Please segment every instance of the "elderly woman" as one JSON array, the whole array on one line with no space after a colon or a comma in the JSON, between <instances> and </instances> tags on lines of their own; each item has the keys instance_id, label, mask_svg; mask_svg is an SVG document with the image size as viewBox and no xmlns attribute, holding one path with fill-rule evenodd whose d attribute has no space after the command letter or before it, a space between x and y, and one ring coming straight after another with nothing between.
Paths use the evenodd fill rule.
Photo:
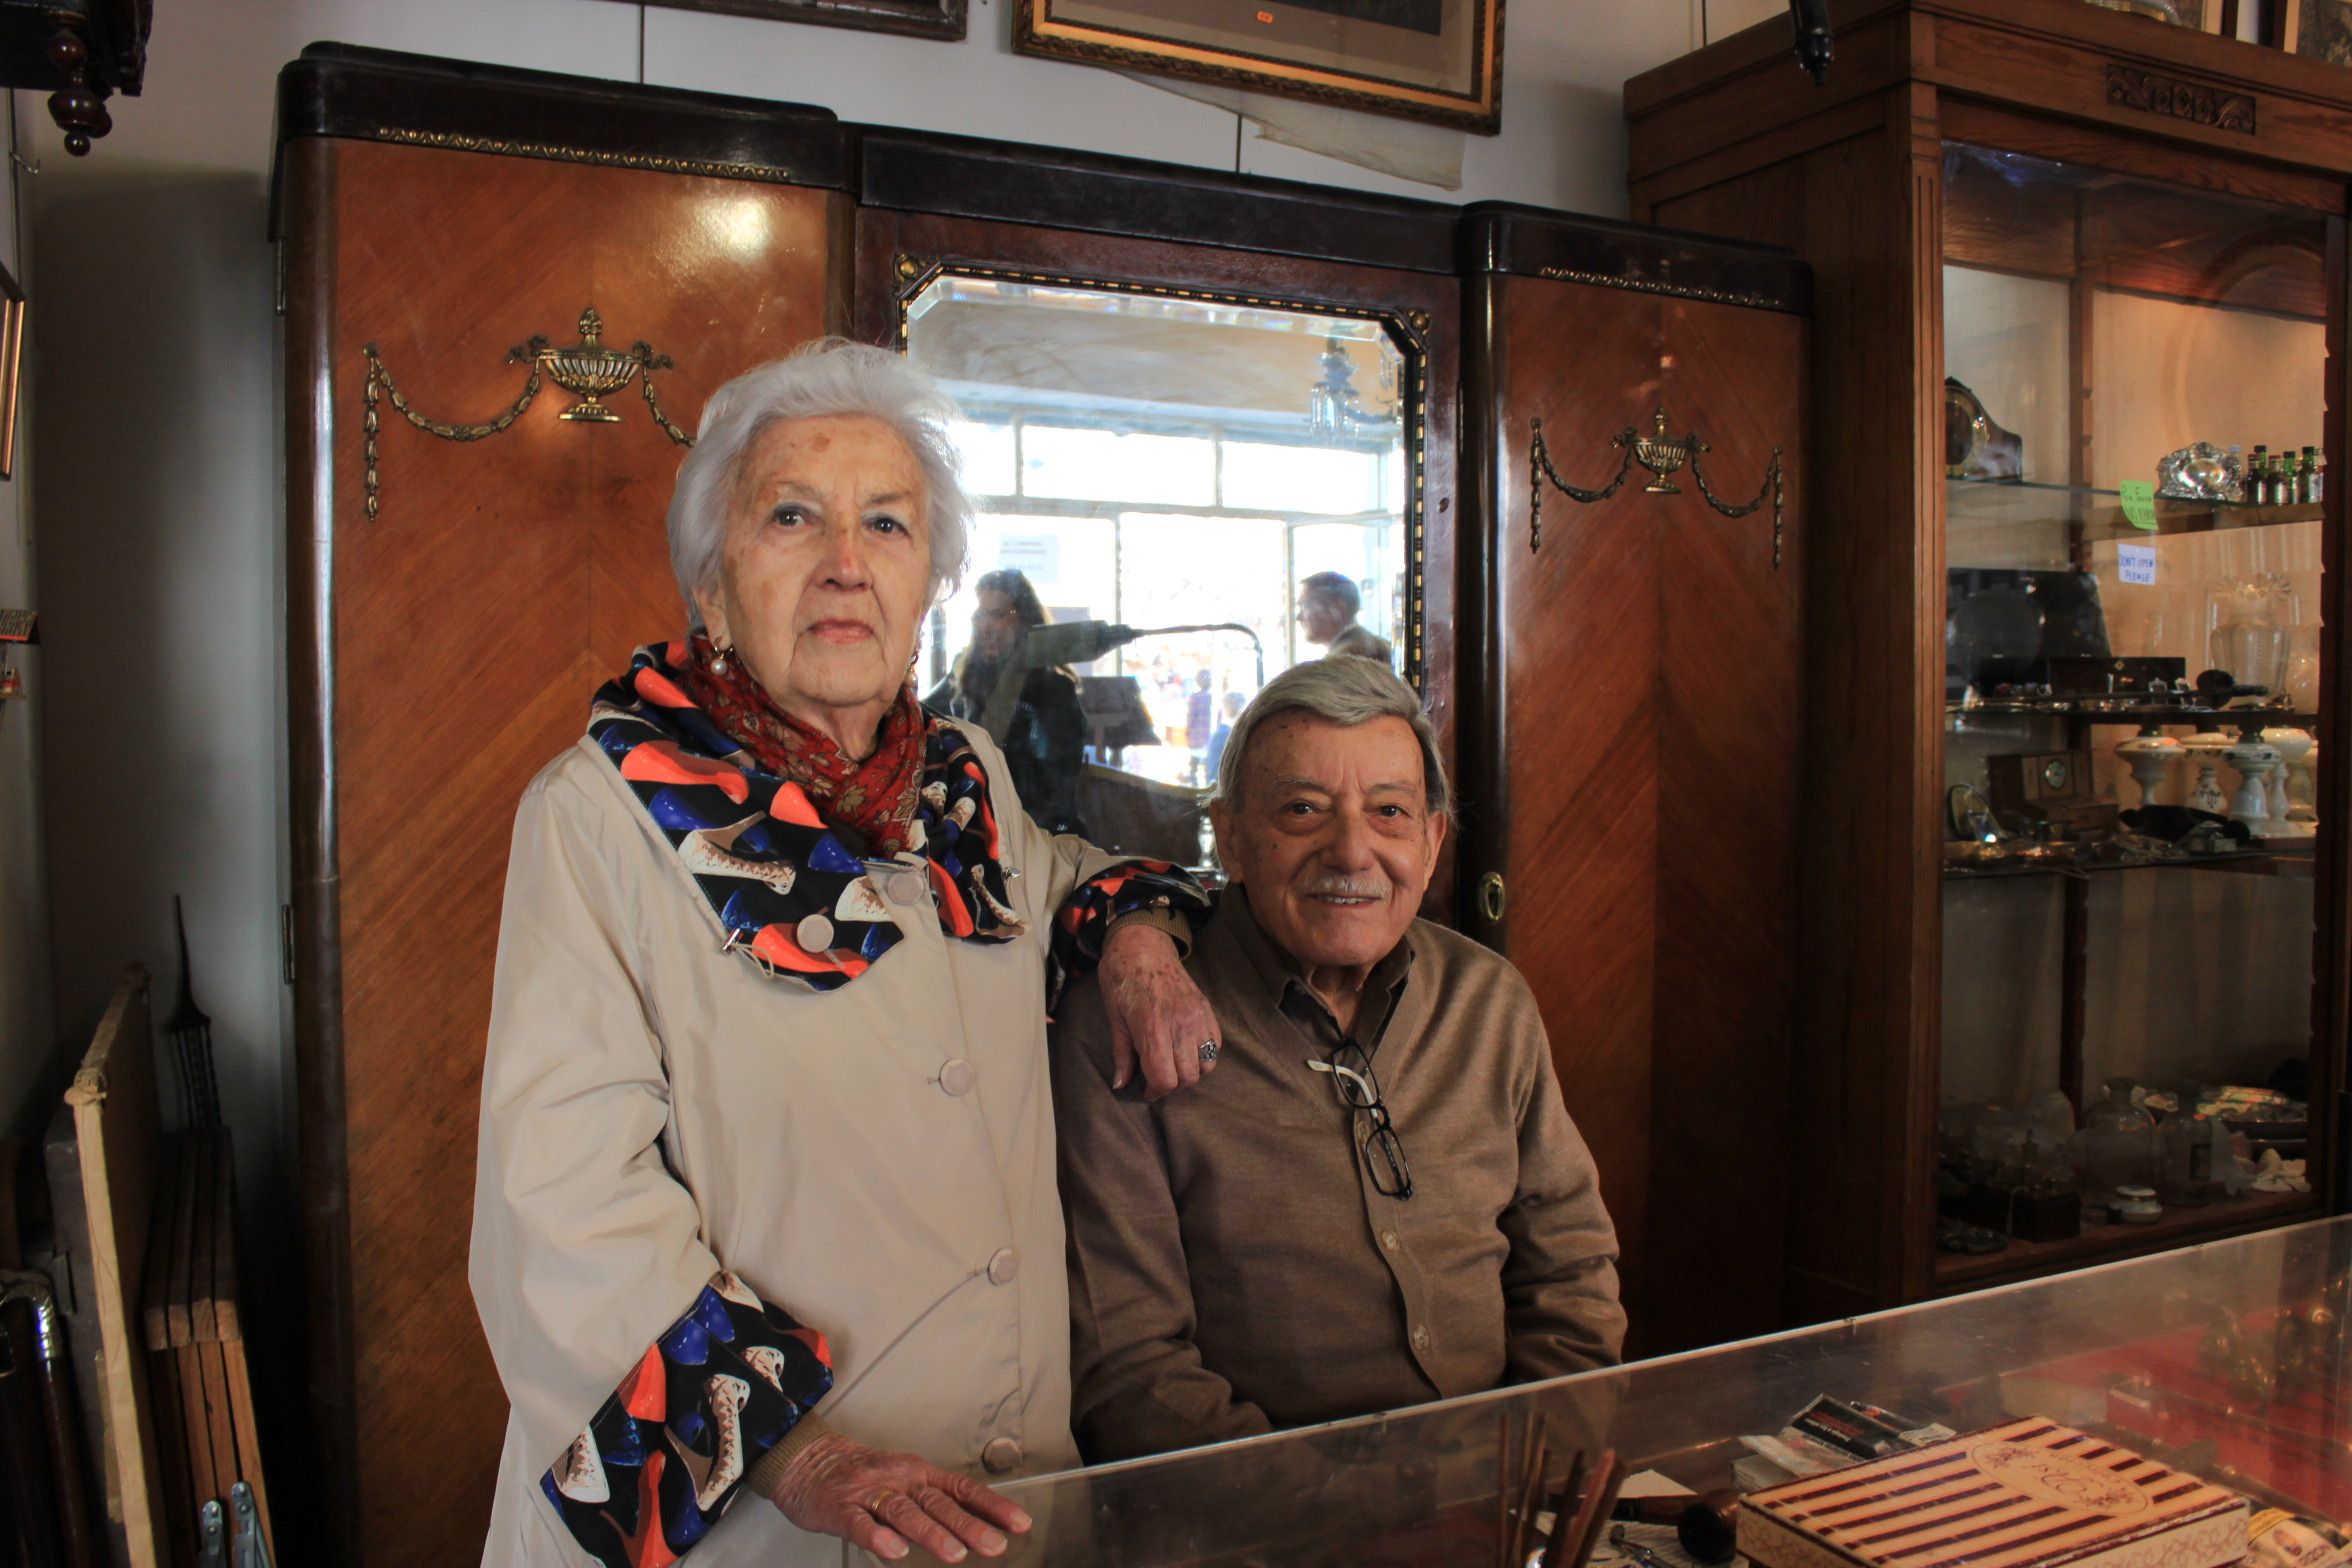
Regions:
<instances>
[{"instance_id":1,"label":"elderly woman","mask_svg":"<svg viewBox=\"0 0 2352 1568\"><path fill-rule=\"evenodd\" d=\"M1089 730L1075 674L1065 666L1031 665L1027 652L1029 630L1049 623L1049 617L1032 584L1021 570L1005 568L986 573L976 581L972 639L946 678L925 699L928 706L948 717L976 722L1006 754L1012 781L1033 818L1054 832L1084 832L1077 813L1077 787Z\"/></svg>"},{"instance_id":2,"label":"elderly woman","mask_svg":"<svg viewBox=\"0 0 2352 1568\"><path fill-rule=\"evenodd\" d=\"M1163 865L1125 864L1032 824L986 734L924 712L907 684L921 619L961 568L967 517L935 390L893 354L831 342L750 372L713 396L671 502L668 534L691 634L639 650L627 672L595 693L585 736L537 776L517 812L484 1074L471 1282L511 1407L486 1562L624 1565L838 1563L841 1537L882 1557L996 1555L1027 1519L975 1478L1071 1463L1065 1255L1044 1047L1048 984L1097 962L1155 1091L1193 1080L1216 1054L1216 1029L1170 938L1203 905L1195 885Z\"/></svg>"}]
</instances>

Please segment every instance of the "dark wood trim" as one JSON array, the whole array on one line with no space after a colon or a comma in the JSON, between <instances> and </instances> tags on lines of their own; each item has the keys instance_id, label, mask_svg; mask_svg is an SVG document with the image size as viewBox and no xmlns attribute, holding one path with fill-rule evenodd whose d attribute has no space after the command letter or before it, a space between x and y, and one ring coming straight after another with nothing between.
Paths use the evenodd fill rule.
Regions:
<instances>
[{"instance_id":1,"label":"dark wood trim","mask_svg":"<svg viewBox=\"0 0 2352 1568\"><path fill-rule=\"evenodd\" d=\"M1498 335L1498 292L1507 285L1494 273L1471 272L1465 279L1463 312L1457 569L1460 649L1457 661L1457 842L1455 910L1457 928L1501 953L1507 934L1507 901L1501 919L1490 918L1479 886L1489 873L1503 875L1509 808L1497 553L1504 547L1504 510L1496 481L1504 456L1502 429L1506 350Z\"/></svg>"},{"instance_id":2,"label":"dark wood trim","mask_svg":"<svg viewBox=\"0 0 2352 1568\"><path fill-rule=\"evenodd\" d=\"M294 1016L310 1419L314 1474L328 1494L317 1502L321 1531L340 1560L358 1561L359 1465L354 1446L356 1405L343 1074L339 863L333 745L335 688L333 579L334 429L331 289L335 275L336 150L315 138L285 149L282 167L288 190L309 216L306 243L281 254L287 310L285 333L289 771L295 971Z\"/></svg>"},{"instance_id":3,"label":"dark wood trim","mask_svg":"<svg viewBox=\"0 0 2352 1568\"><path fill-rule=\"evenodd\" d=\"M1631 177L1638 184L1670 176L1678 191L1692 188L1679 171L1692 162L1730 154L1756 137L1857 101L1900 81L1930 82L1949 98L2018 104L2080 126L2108 126L2144 146L2352 174L2352 75L2322 62L2082 5L2041 0L1831 0L1839 48L1827 89L1812 89L1789 61L1785 24L1764 23L1631 79L1624 88L1627 118L1645 129L1632 140ZM2155 80L2166 110L2179 98L2227 92L2248 100L2245 116L2218 123L2213 115L2146 108L2110 95L2109 67ZM2052 78L2051 61L2064 60L2072 73Z\"/></svg>"},{"instance_id":4,"label":"dark wood trim","mask_svg":"<svg viewBox=\"0 0 2352 1568\"><path fill-rule=\"evenodd\" d=\"M1031 225L1072 232L1169 241L1434 273L1454 271L1456 208L1439 203L1356 194L1320 186L1061 150L855 124L846 128L854 147L855 191L860 207Z\"/></svg>"},{"instance_id":5,"label":"dark wood trim","mask_svg":"<svg viewBox=\"0 0 2352 1568\"><path fill-rule=\"evenodd\" d=\"M2317 727L2321 758L2339 759L2320 766L2315 805L2318 817L2314 862L2314 971L2312 1077L2310 1097L2312 1143L2324 1164L2312 1186L2334 1213L2352 1208L2352 1096L2344 1079L2346 1040L2352 1033L2352 870L2338 839L2352 824L2352 767L2344 766L2342 750L2352 732L2352 693L2346 692L2347 654L2352 639L2352 503L2344 481L2331 478L2323 497L2321 689L2325 696ZM2329 454L2352 453L2352 224L2340 215L2327 222L2325 290L2335 303L2326 328L2327 373L2322 439Z\"/></svg>"},{"instance_id":6,"label":"dark wood trim","mask_svg":"<svg viewBox=\"0 0 2352 1568\"><path fill-rule=\"evenodd\" d=\"M839 122L831 111L809 106L477 64L334 43L311 44L279 73L275 138L281 175L288 145L305 138L328 137L382 141L730 178L847 188L849 155ZM270 232L277 233L275 181Z\"/></svg>"},{"instance_id":7,"label":"dark wood trim","mask_svg":"<svg viewBox=\"0 0 2352 1568\"><path fill-rule=\"evenodd\" d=\"M1486 273L1549 278L1808 315L1812 307L1812 272L1791 250L1504 203L1479 203L1462 210L1461 267L1467 277Z\"/></svg>"}]
</instances>

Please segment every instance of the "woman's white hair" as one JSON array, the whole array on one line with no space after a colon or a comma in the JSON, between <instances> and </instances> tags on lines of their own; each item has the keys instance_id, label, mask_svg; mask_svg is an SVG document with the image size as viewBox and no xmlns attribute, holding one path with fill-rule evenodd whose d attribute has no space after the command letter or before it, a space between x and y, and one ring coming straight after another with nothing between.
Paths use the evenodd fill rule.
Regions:
<instances>
[{"instance_id":1,"label":"woman's white hair","mask_svg":"<svg viewBox=\"0 0 2352 1568\"><path fill-rule=\"evenodd\" d=\"M1407 721L1421 747L1427 810L1434 816L1450 816L1452 799L1435 729L1416 693L1383 660L1338 654L1298 664L1274 677L1233 723L1220 759L1219 774L1211 800L1230 807L1246 786L1249 753L1256 729L1269 719L1284 712L1303 711L1344 727L1354 727L1388 716Z\"/></svg>"},{"instance_id":2,"label":"woman's white hair","mask_svg":"<svg viewBox=\"0 0 2352 1568\"><path fill-rule=\"evenodd\" d=\"M787 356L747 371L721 387L706 403L695 443L681 464L667 516L668 550L692 631L704 629L696 592L714 587L719 578L729 507L745 456L762 433L776 423L795 419L851 415L874 417L894 429L913 454L924 478L932 599L954 588L965 568L971 511L947 429L957 407L932 379L892 351L831 336L804 344Z\"/></svg>"}]
</instances>

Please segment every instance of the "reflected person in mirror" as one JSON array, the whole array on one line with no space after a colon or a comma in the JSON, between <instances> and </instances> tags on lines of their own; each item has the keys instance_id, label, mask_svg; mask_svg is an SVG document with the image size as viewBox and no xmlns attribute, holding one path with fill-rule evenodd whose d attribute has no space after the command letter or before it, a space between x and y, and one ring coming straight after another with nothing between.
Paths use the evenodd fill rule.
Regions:
<instances>
[{"instance_id":1,"label":"reflected person in mirror","mask_svg":"<svg viewBox=\"0 0 2352 1568\"><path fill-rule=\"evenodd\" d=\"M1178 954L1205 897L1168 866L1119 859L1035 823L985 731L920 709L908 676L925 612L962 572L969 515L946 431L953 408L930 381L887 350L827 341L738 377L707 403L667 514L684 631L642 649L588 704L584 734L527 787L515 818L484 1062L470 1283L511 1409L484 1558L490 1564L835 1568L847 1541L884 1559L1000 1555L1027 1518L982 1481L1070 1464L1067 1308L1045 1049L1046 1012L1058 975L1091 970L1138 1042L1155 1091L1199 1080L1218 1033Z\"/></svg>"},{"instance_id":2,"label":"reflected person in mirror","mask_svg":"<svg viewBox=\"0 0 2352 1568\"><path fill-rule=\"evenodd\" d=\"M1000 568L977 579L971 641L956 660L948 675L925 699L925 706L950 718L977 723L1005 753L1013 784L1031 817L1050 832L1084 835L1076 798L1090 728L1081 704L1077 675L1066 666L1040 666L1027 655L1028 633L1051 619L1029 579L1017 568Z\"/></svg>"},{"instance_id":3,"label":"reflected person in mirror","mask_svg":"<svg viewBox=\"0 0 2352 1568\"><path fill-rule=\"evenodd\" d=\"M1410 687L1371 659L1330 658L1294 667L1271 682L1233 725L1211 809L1218 856L1231 881L1187 964L1225 1026L1220 1073L1193 1093L1154 1105L1118 1086L1110 1024L1096 986L1074 984L1055 1025L1052 1058L1067 1222L1077 1433L1090 1461L1107 1461L1409 1405L1613 1363L1623 1347L1614 1233L1588 1149L1564 1106L1543 1024L1524 978L1493 951L1416 916L1449 828L1449 794L1433 728Z\"/></svg>"},{"instance_id":4,"label":"reflected person in mirror","mask_svg":"<svg viewBox=\"0 0 2352 1568\"><path fill-rule=\"evenodd\" d=\"M1307 642L1325 648L1325 656L1353 655L1393 664L1393 645L1360 624L1361 594L1357 584L1341 572L1327 571L1311 575L1301 582L1297 618Z\"/></svg>"}]
</instances>

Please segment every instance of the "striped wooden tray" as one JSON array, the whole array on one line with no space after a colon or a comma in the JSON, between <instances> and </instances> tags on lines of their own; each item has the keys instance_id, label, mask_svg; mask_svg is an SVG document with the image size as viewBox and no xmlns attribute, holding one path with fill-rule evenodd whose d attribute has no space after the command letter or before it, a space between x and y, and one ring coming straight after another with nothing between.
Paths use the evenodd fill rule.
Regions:
<instances>
[{"instance_id":1,"label":"striped wooden tray","mask_svg":"<svg viewBox=\"0 0 2352 1568\"><path fill-rule=\"evenodd\" d=\"M2244 1498L2067 1427L2031 1418L1751 1494L1738 1513L1738 1550L1762 1568L2213 1568L2223 1568L2245 1556L2248 1506Z\"/></svg>"}]
</instances>

